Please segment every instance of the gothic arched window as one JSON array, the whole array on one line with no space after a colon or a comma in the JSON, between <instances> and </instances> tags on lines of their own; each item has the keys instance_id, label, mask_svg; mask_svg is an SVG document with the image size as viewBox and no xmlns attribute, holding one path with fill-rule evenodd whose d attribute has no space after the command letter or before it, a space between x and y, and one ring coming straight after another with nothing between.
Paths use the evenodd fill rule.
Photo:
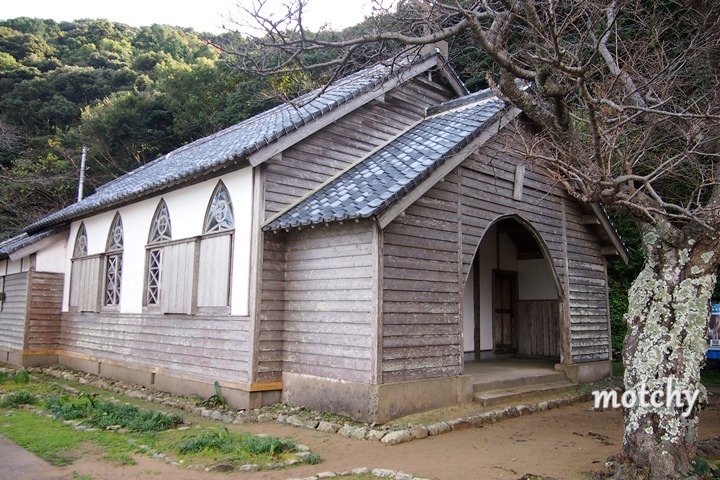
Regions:
<instances>
[{"instance_id":1,"label":"gothic arched window","mask_svg":"<svg viewBox=\"0 0 720 480\"><path fill-rule=\"evenodd\" d=\"M105 271L104 304L110 306L115 305L119 305L120 299L124 234L122 221L119 213L116 213L110 228L106 245L105 264Z\"/></svg>"},{"instance_id":2,"label":"gothic arched window","mask_svg":"<svg viewBox=\"0 0 720 480\"><path fill-rule=\"evenodd\" d=\"M146 291L145 300L145 305L158 305L160 301L160 293L162 269L162 254L163 250L159 245L172 239L171 230L171 225L169 212L165 201L161 199L156 210L151 224L148 242L150 246L147 253Z\"/></svg>"},{"instance_id":3,"label":"gothic arched window","mask_svg":"<svg viewBox=\"0 0 720 480\"><path fill-rule=\"evenodd\" d=\"M83 222L81 223L76 236L73 253L73 257L82 257L88 255L88 239L86 229Z\"/></svg>"},{"instance_id":4,"label":"gothic arched window","mask_svg":"<svg viewBox=\"0 0 720 480\"><path fill-rule=\"evenodd\" d=\"M223 182L219 181L214 191L207 209L204 226L204 233L211 233L234 229L234 218L231 199L229 194Z\"/></svg>"}]
</instances>

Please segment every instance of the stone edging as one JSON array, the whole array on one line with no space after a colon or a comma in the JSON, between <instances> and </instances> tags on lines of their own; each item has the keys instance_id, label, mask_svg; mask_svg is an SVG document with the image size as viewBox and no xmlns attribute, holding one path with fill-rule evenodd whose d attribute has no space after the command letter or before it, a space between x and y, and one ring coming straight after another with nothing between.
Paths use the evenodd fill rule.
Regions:
<instances>
[{"instance_id":1,"label":"stone edging","mask_svg":"<svg viewBox=\"0 0 720 480\"><path fill-rule=\"evenodd\" d=\"M370 474L376 478L387 478L397 480L429 480L429 479L418 477L408 473L387 469L376 468L371 470L366 467L361 467L347 471L333 472L329 471L321 472L315 475L301 478L297 477L288 478L287 480L320 480L355 475L363 475Z\"/></svg>"},{"instance_id":2,"label":"stone edging","mask_svg":"<svg viewBox=\"0 0 720 480\"><path fill-rule=\"evenodd\" d=\"M512 406L427 425L409 425L405 427L390 427L386 426L382 429L375 428L375 424L357 426L324 420L310 419L298 414L291 414L272 412L260 414L253 418L252 412L240 411L235 414L226 410L215 410L205 407L199 407L192 401L179 399L171 395L158 392L151 392L144 387L131 386L119 381L110 380L91 374L46 367L27 370L37 372L120 393L132 398L140 398L147 401L159 403L165 406L184 410L208 418L226 423L237 424L255 420L259 422L272 421L297 427L337 434L356 440L376 440L386 445L394 445L424 438L440 435L452 431L494 423L507 419L584 402L593 398L591 391L578 393L540 402ZM95 379L88 382L87 378ZM621 392L623 387L617 387Z\"/></svg>"},{"instance_id":3,"label":"stone edging","mask_svg":"<svg viewBox=\"0 0 720 480\"><path fill-rule=\"evenodd\" d=\"M361 440L366 439L377 440L386 445L394 445L424 438L440 435L452 431L494 423L503 420L589 401L594 396L589 391L565 396L555 399L533 403L511 406L451 420L438 422L430 425L409 425L405 427L386 430L379 430L365 426L357 427L346 425L342 426L336 423L326 421L308 420L303 418L299 415L287 415L281 414L276 417L275 421L297 427L312 429L324 432L340 434L349 438Z\"/></svg>"}]
</instances>

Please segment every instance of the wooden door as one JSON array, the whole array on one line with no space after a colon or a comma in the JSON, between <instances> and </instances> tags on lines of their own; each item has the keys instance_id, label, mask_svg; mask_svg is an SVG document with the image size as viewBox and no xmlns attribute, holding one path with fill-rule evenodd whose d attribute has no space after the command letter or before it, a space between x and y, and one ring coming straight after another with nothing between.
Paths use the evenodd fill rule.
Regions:
<instances>
[{"instance_id":1,"label":"wooden door","mask_svg":"<svg viewBox=\"0 0 720 480\"><path fill-rule=\"evenodd\" d=\"M495 270L493 275L493 327L494 349L495 353L514 353L517 348L516 314L517 290L517 272L496 271Z\"/></svg>"}]
</instances>

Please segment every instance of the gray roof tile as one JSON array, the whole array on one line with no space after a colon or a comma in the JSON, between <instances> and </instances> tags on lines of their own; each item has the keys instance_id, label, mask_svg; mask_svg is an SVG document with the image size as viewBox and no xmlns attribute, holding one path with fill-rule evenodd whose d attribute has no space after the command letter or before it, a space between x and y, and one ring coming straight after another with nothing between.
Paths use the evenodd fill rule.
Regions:
<instances>
[{"instance_id":1,"label":"gray roof tile","mask_svg":"<svg viewBox=\"0 0 720 480\"><path fill-rule=\"evenodd\" d=\"M50 229L31 235L24 233L6 240L0 242L0 260L6 259L15 252L33 244L43 239L51 236L62 230L60 229Z\"/></svg>"},{"instance_id":2,"label":"gray roof tile","mask_svg":"<svg viewBox=\"0 0 720 480\"><path fill-rule=\"evenodd\" d=\"M318 90L300 97L291 103L283 104L214 134L181 147L98 188L93 195L50 215L27 227L26 232L31 233L109 208L189 177L218 168L237 158L241 158L256 151L309 122L360 95L379 87L388 77L397 71L398 66L379 64L336 81L323 92Z\"/></svg>"},{"instance_id":3,"label":"gray roof tile","mask_svg":"<svg viewBox=\"0 0 720 480\"><path fill-rule=\"evenodd\" d=\"M381 148L337 176L294 205L270 220L263 226L263 230L270 231L300 227L312 224L371 217L380 213L402 197L426 178L448 158L475 138L506 105L487 90L445 103L432 111L430 116Z\"/></svg>"}]
</instances>

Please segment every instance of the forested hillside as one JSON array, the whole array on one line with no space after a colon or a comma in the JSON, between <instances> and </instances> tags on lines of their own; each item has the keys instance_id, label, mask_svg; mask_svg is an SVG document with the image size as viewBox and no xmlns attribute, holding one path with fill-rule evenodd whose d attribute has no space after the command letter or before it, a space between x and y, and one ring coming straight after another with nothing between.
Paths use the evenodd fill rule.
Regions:
<instances>
[{"instance_id":1,"label":"forested hillside","mask_svg":"<svg viewBox=\"0 0 720 480\"><path fill-rule=\"evenodd\" d=\"M80 20L69 22L24 18L0 21L0 238L11 236L33 220L76 200L82 144L88 145L86 191L190 141L207 135L276 104L266 81L228 67L218 47L226 38L198 33L190 29L160 25L136 28L105 20Z\"/></svg>"}]
</instances>

